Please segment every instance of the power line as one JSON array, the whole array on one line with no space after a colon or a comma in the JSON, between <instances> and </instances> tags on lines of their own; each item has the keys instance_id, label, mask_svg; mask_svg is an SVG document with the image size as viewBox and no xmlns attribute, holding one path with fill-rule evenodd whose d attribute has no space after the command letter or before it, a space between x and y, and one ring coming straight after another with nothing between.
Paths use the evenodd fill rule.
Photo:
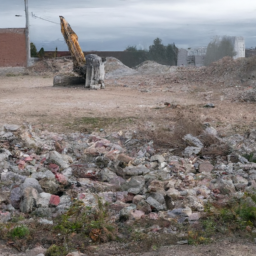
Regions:
<instances>
[{"instance_id":1,"label":"power line","mask_svg":"<svg viewBox=\"0 0 256 256\"><path fill-rule=\"evenodd\" d=\"M36 19L36 18L49 22L56 24L60 25L59 24L59 23L54 22L40 17L36 15L32 12L31 13L32 17Z\"/></svg>"}]
</instances>

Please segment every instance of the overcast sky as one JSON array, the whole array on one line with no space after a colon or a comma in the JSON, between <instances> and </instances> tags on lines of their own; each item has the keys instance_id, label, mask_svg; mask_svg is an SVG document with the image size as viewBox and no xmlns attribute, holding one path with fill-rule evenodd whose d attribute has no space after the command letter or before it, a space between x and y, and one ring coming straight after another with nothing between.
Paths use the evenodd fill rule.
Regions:
<instances>
[{"instance_id":1,"label":"overcast sky","mask_svg":"<svg viewBox=\"0 0 256 256\"><path fill-rule=\"evenodd\" d=\"M54 50L57 46L59 50L68 50L60 31L59 15L64 16L78 36L80 45L84 51L96 50L101 51L105 50L110 51L124 50L128 46L135 46L146 49L152 44L153 40L157 37L161 38L164 44L174 43L180 48L207 46L211 38L216 35L241 36L245 37L246 48L256 47L256 0L157 0L45 0L29 0L30 24L30 40L36 44L38 51L42 46L46 50ZM25 27L24 0L0 0L0 28ZM31 14L32 12L37 16L56 23L49 22L38 18L33 18ZM20 17L15 17L15 15L23 15Z\"/></svg>"}]
</instances>

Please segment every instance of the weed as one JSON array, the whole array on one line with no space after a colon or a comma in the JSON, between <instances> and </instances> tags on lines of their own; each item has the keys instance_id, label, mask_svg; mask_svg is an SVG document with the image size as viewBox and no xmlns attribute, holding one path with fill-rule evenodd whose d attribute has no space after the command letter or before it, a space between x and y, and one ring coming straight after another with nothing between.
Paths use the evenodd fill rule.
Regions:
<instances>
[{"instance_id":1,"label":"weed","mask_svg":"<svg viewBox=\"0 0 256 256\"><path fill-rule=\"evenodd\" d=\"M45 256L64 256L68 254L68 252L66 248L62 246L58 246L54 244L55 245L53 245L50 247L48 249L45 254Z\"/></svg>"},{"instance_id":2,"label":"weed","mask_svg":"<svg viewBox=\"0 0 256 256\"><path fill-rule=\"evenodd\" d=\"M245 157L249 162L253 162L256 163L256 159L254 153L249 153L251 154L244 154L243 157Z\"/></svg>"},{"instance_id":3,"label":"weed","mask_svg":"<svg viewBox=\"0 0 256 256\"><path fill-rule=\"evenodd\" d=\"M25 219L24 216L20 215L16 216L13 216L11 220L11 222L16 223Z\"/></svg>"},{"instance_id":4,"label":"weed","mask_svg":"<svg viewBox=\"0 0 256 256\"><path fill-rule=\"evenodd\" d=\"M23 226L18 226L13 228L13 229L9 231L9 234L11 238L16 238L20 239L25 237L29 235L30 232L27 226L21 225Z\"/></svg>"},{"instance_id":5,"label":"weed","mask_svg":"<svg viewBox=\"0 0 256 256\"><path fill-rule=\"evenodd\" d=\"M151 247L153 251L155 251L159 248L155 245L151 245L153 246Z\"/></svg>"},{"instance_id":6,"label":"weed","mask_svg":"<svg viewBox=\"0 0 256 256\"><path fill-rule=\"evenodd\" d=\"M105 129L112 126L117 126L130 124L134 123L134 122L136 118L134 117L121 118L115 117L117 118L107 117L83 117L81 118L77 118L71 123L66 123L65 126L71 128L75 127L79 129L80 131L85 132L91 132L97 129L103 128Z\"/></svg>"},{"instance_id":7,"label":"weed","mask_svg":"<svg viewBox=\"0 0 256 256\"><path fill-rule=\"evenodd\" d=\"M9 77L13 77L18 76L16 74L12 73L7 73L6 76Z\"/></svg>"},{"instance_id":8,"label":"weed","mask_svg":"<svg viewBox=\"0 0 256 256\"><path fill-rule=\"evenodd\" d=\"M256 227L256 195L245 194L244 198L238 199L231 199L225 207L215 204L207 203L205 207L206 217L200 221L198 225L190 226L188 229L188 239L190 244L197 244L208 243L219 233L226 235L231 234L236 234L241 233L244 235L254 235L250 233L251 227Z\"/></svg>"},{"instance_id":9,"label":"weed","mask_svg":"<svg viewBox=\"0 0 256 256\"><path fill-rule=\"evenodd\" d=\"M98 202L98 208L85 207L82 201L76 201L65 214L62 215L54 229L60 232L67 242L69 241L70 235L75 233L92 240L95 242L104 242L116 239L114 238L117 231L115 225L110 223L110 219L108 211L108 205L103 203L99 197Z\"/></svg>"}]
</instances>

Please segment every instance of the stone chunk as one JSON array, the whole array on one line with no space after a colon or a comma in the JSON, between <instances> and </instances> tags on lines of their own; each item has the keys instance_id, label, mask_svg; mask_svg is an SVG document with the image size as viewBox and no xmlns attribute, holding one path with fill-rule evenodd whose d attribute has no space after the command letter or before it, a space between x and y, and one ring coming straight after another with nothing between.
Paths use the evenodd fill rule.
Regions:
<instances>
[{"instance_id":1,"label":"stone chunk","mask_svg":"<svg viewBox=\"0 0 256 256\"><path fill-rule=\"evenodd\" d=\"M44 178L51 179L55 179L55 175L50 171L48 170L45 172L36 172L31 175L31 177L36 179L39 180Z\"/></svg>"},{"instance_id":2,"label":"stone chunk","mask_svg":"<svg viewBox=\"0 0 256 256\"><path fill-rule=\"evenodd\" d=\"M11 152L4 148L0 148L0 162L4 161L8 159L8 157L12 155Z\"/></svg>"},{"instance_id":3,"label":"stone chunk","mask_svg":"<svg viewBox=\"0 0 256 256\"><path fill-rule=\"evenodd\" d=\"M165 158L161 155L155 155L151 156L150 160L151 162L156 161L159 163L161 163L165 162Z\"/></svg>"},{"instance_id":4,"label":"stone chunk","mask_svg":"<svg viewBox=\"0 0 256 256\"><path fill-rule=\"evenodd\" d=\"M199 154L201 152L202 148L196 147L186 147L183 153L184 156L186 157L190 157L190 156Z\"/></svg>"},{"instance_id":5,"label":"stone chunk","mask_svg":"<svg viewBox=\"0 0 256 256\"><path fill-rule=\"evenodd\" d=\"M160 211L168 210L167 209L167 208L164 196L160 193L152 193L147 197L146 202L157 210Z\"/></svg>"},{"instance_id":6,"label":"stone chunk","mask_svg":"<svg viewBox=\"0 0 256 256\"><path fill-rule=\"evenodd\" d=\"M28 187L32 187L36 189L38 192L39 193L43 192L43 191L38 181L34 178L26 178L24 182L21 186L21 190L23 190Z\"/></svg>"},{"instance_id":7,"label":"stone chunk","mask_svg":"<svg viewBox=\"0 0 256 256\"><path fill-rule=\"evenodd\" d=\"M51 194L55 194L59 192L59 185L53 180L49 180L46 178L45 178L41 180L40 179L39 183L44 190L46 192Z\"/></svg>"},{"instance_id":8,"label":"stone chunk","mask_svg":"<svg viewBox=\"0 0 256 256\"><path fill-rule=\"evenodd\" d=\"M4 128L6 131L13 132L14 132L20 129L20 126L16 125L6 124L5 126L4 124Z\"/></svg>"},{"instance_id":9,"label":"stone chunk","mask_svg":"<svg viewBox=\"0 0 256 256\"><path fill-rule=\"evenodd\" d=\"M201 173L205 172L210 173L214 168L214 167L210 162L206 161L207 162L200 163L199 168L199 172Z\"/></svg>"},{"instance_id":10,"label":"stone chunk","mask_svg":"<svg viewBox=\"0 0 256 256\"><path fill-rule=\"evenodd\" d=\"M48 193L42 192L44 193L40 193L39 195L38 204L37 202L39 208L40 207L44 207L42 208L46 207L45 208L49 206L49 203L52 195Z\"/></svg>"},{"instance_id":11,"label":"stone chunk","mask_svg":"<svg viewBox=\"0 0 256 256\"><path fill-rule=\"evenodd\" d=\"M58 206L60 202L60 197L55 195L51 195L50 199L49 204L53 206Z\"/></svg>"},{"instance_id":12,"label":"stone chunk","mask_svg":"<svg viewBox=\"0 0 256 256\"><path fill-rule=\"evenodd\" d=\"M23 191L23 193L20 205L20 210L24 213L28 213L32 212L32 211L37 205L38 197L38 193L36 189L32 187L26 187Z\"/></svg>"},{"instance_id":13,"label":"stone chunk","mask_svg":"<svg viewBox=\"0 0 256 256\"><path fill-rule=\"evenodd\" d=\"M190 134L188 134L184 136L183 139L187 144L188 142L188 145L194 147L203 148L203 144L199 139L195 137Z\"/></svg>"},{"instance_id":14,"label":"stone chunk","mask_svg":"<svg viewBox=\"0 0 256 256\"><path fill-rule=\"evenodd\" d=\"M151 171L147 168L142 166L143 167L135 166L129 166L131 167L126 167L123 171L126 175L131 176L145 175L146 174L150 172Z\"/></svg>"},{"instance_id":15,"label":"stone chunk","mask_svg":"<svg viewBox=\"0 0 256 256\"><path fill-rule=\"evenodd\" d=\"M0 210L0 223L4 223L8 222L11 218L11 216L10 212L1 212Z\"/></svg>"},{"instance_id":16,"label":"stone chunk","mask_svg":"<svg viewBox=\"0 0 256 256\"><path fill-rule=\"evenodd\" d=\"M7 202L9 200L10 192L8 191L1 191L0 194L0 204L4 202Z\"/></svg>"},{"instance_id":17,"label":"stone chunk","mask_svg":"<svg viewBox=\"0 0 256 256\"><path fill-rule=\"evenodd\" d=\"M123 185L124 190L126 190L130 193L135 194L139 194L142 190L145 184L145 180L144 177L140 176L133 176L135 177L131 177L126 183L126 184Z\"/></svg>"},{"instance_id":18,"label":"stone chunk","mask_svg":"<svg viewBox=\"0 0 256 256\"><path fill-rule=\"evenodd\" d=\"M21 191L20 187L16 187L12 189L11 192L10 198L11 204L14 208L18 209L20 205L21 195L22 197L21 192Z\"/></svg>"},{"instance_id":19,"label":"stone chunk","mask_svg":"<svg viewBox=\"0 0 256 256\"><path fill-rule=\"evenodd\" d=\"M86 206L94 208L98 207L98 201L99 199L97 195L96 194L86 193L82 193L78 195L78 199L84 202L85 206Z\"/></svg>"},{"instance_id":20,"label":"stone chunk","mask_svg":"<svg viewBox=\"0 0 256 256\"><path fill-rule=\"evenodd\" d=\"M63 157L65 156L63 156L56 151L51 151L49 154L49 158L48 160L53 162L54 163L58 165L63 169L69 168L68 160L67 162L66 159Z\"/></svg>"}]
</instances>

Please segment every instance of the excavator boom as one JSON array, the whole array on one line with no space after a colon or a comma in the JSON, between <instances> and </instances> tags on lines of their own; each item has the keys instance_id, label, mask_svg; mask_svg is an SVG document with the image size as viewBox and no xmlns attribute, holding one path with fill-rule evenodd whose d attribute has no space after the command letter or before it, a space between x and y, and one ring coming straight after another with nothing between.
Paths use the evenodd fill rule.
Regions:
<instances>
[{"instance_id":1,"label":"excavator boom","mask_svg":"<svg viewBox=\"0 0 256 256\"><path fill-rule=\"evenodd\" d=\"M61 31L68 46L69 50L73 56L74 57L76 58L77 62L82 64L85 63L85 59L84 54L78 42L78 37L69 24L64 18L65 17L60 16L61 24Z\"/></svg>"},{"instance_id":2,"label":"excavator boom","mask_svg":"<svg viewBox=\"0 0 256 256\"><path fill-rule=\"evenodd\" d=\"M101 88L104 88L104 64L105 60L98 56L94 54L90 54L85 56L78 42L78 37L69 24L62 15L60 16L61 32L65 40L71 54L73 61L73 70L85 79L85 87L92 88L96 88L99 83Z\"/></svg>"}]
</instances>

